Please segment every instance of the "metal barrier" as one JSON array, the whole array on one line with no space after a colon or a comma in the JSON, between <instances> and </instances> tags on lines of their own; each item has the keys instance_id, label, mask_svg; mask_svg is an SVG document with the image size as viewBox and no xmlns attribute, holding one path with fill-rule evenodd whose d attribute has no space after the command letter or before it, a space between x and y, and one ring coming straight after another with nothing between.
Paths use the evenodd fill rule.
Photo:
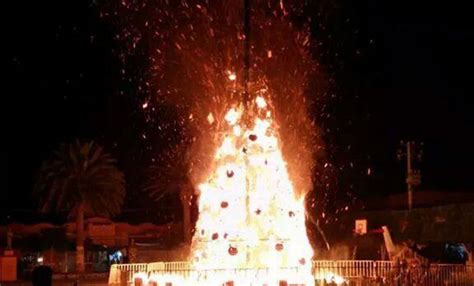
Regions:
<instances>
[{"instance_id":1,"label":"metal barrier","mask_svg":"<svg viewBox=\"0 0 474 286\"><path fill-rule=\"evenodd\" d=\"M134 275L138 273L148 273L148 265L150 264L144 263L136 263L132 264L113 264L110 269L108 285L127 285L131 283Z\"/></svg>"},{"instance_id":2,"label":"metal barrier","mask_svg":"<svg viewBox=\"0 0 474 286\"><path fill-rule=\"evenodd\" d=\"M412 285L442 286L449 285L470 286L474 285L474 265L433 264L427 265L407 265L399 264L389 261L353 260L315 260L313 263L313 273L316 280L321 280L325 277L336 276L342 277L349 285L349 281L357 281L363 284L359 285L395 285L399 286ZM133 276L138 273L143 273L147 275L154 274L178 274L186 277L193 273L200 272L204 275L221 271L225 269L205 270L198 271L192 268L191 263L184 261L179 261L175 262L161 262L146 264L118 264L112 265L109 276L109 285L129 285L133 284ZM254 269L232 269L237 273L249 271L254 272ZM263 269L257 271L266 271Z\"/></svg>"},{"instance_id":3,"label":"metal barrier","mask_svg":"<svg viewBox=\"0 0 474 286\"><path fill-rule=\"evenodd\" d=\"M333 261L329 260L314 260L313 263L313 271L316 277L324 277L327 273L331 273L345 278L349 278L362 277L369 278L384 277L388 275L391 271L393 264L391 261L383 261L361 260L337 260Z\"/></svg>"},{"instance_id":4,"label":"metal barrier","mask_svg":"<svg viewBox=\"0 0 474 286\"><path fill-rule=\"evenodd\" d=\"M190 263L186 261L177 261L173 262L168 262L164 263L164 270L169 272L170 273L181 271L184 271L191 270L191 263Z\"/></svg>"},{"instance_id":5,"label":"metal barrier","mask_svg":"<svg viewBox=\"0 0 474 286\"><path fill-rule=\"evenodd\" d=\"M357 281L361 283L360 285L385 285L416 285L439 286L451 285L468 286L474 285L474 265L438 264L416 265L399 264L389 261L313 261L313 271L316 279L333 276L339 276L348 281Z\"/></svg>"}]
</instances>

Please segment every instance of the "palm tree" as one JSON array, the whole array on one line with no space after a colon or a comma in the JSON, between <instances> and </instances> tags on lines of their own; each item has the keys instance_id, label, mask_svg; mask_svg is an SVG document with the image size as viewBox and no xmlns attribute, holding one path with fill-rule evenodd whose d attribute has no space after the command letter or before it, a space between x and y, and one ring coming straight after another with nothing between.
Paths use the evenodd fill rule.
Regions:
<instances>
[{"instance_id":1,"label":"palm tree","mask_svg":"<svg viewBox=\"0 0 474 286\"><path fill-rule=\"evenodd\" d=\"M189 173L190 169L190 155L186 144L180 144L159 157L155 164L149 168L149 174L147 182L145 183L144 190L157 202L167 196L175 194L179 195L182 208L182 224L183 238L185 243L191 243L191 202L194 191L192 182L191 182Z\"/></svg>"},{"instance_id":2,"label":"palm tree","mask_svg":"<svg viewBox=\"0 0 474 286\"><path fill-rule=\"evenodd\" d=\"M60 145L51 158L43 162L39 172L39 176L34 187L34 193L38 198L41 211L45 212L52 211L67 211L76 216L76 271L80 273L85 271L84 256L84 214L86 210L95 215L112 216L119 214L125 195L125 182L123 173L115 166L116 161L109 154L105 153L102 147L94 142L82 142L78 140L74 143Z\"/></svg>"}]
</instances>

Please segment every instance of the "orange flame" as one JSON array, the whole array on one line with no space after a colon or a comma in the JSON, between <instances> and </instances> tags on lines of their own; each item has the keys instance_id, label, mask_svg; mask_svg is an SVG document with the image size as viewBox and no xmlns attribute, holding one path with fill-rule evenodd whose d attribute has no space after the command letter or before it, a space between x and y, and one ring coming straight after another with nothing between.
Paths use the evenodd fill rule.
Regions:
<instances>
[{"instance_id":1,"label":"orange flame","mask_svg":"<svg viewBox=\"0 0 474 286\"><path fill-rule=\"evenodd\" d=\"M214 269L269 268L273 269L290 268L299 268L303 281L311 276L311 261L313 253L306 233L303 197L298 198L294 192L281 151L276 128L268 104L262 96L256 96L253 106L254 117L249 127L244 124L244 110L242 106L231 108L225 115L226 130L222 135L222 143L215 153L212 171L206 181L199 186L200 193L199 202L199 216L192 245L192 266L197 269Z\"/></svg>"},{"instance_id":2,"label":"orange flame","mask_svg":"<svg viewBox=\"0 0 474 286\"><path fill-rule=\"evenodd\" d=\"M251 105L249 115L245 114L242 105L228 110L224 117L225 130L222 134L221 144L215 153L211 172L206 181L199 186L199 216L191 249L190 270L186 272L166 272L140 273L134 276L144 283L149 282L161 285L168 283L175 285L228 285L229 280L231 285L281 285L280 281L285 281L289 284L314 285L314 278L311 271L313 251L308 240L305 223L304 197L299 197L295 194L280 147L277 130L268 102L261 96L256 96ZM250 124L244 124L247 117L251 117ZM211 114L209 123L213 124L215 119ZM320 278L329 281L327 277Z\"/></svg>"}]
</instances>

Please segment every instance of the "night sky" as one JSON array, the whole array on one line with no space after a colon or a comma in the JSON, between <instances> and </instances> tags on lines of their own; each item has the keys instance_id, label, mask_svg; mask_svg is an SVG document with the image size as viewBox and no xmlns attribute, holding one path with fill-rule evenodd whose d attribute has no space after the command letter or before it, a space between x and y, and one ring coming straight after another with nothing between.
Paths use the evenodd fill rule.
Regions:
<instances>
[{"instance_id":1,"label":"night sky","mask_svg":"<svg viewBox=\"0 0 474 286\"><path fill-rule=\"evenodd\" d=\"M313 1L305 13L315 18L319 10L324 12L319 20L328 28L322 31L312 26L314 38L323 40L329 52L320 61L336 79L335 97L327 103L332 116L321 120L320 126L331 131L324 136L330 151L328 158L335 166L353 163L354 167L340 172L337 179L359 198L403 191L403 164L395 159L400 140L412 139L424 142L424 159L420 166L423 174L423 189L474 192L473 173L474 89L472 82L472 68L474 64L474 28L468 6L421 1L339 1ZM3 42L7 49L3 54L7 63L2 96L2 137L0 183L0 206L5 209L30 209L36 206L30 196L35 173L42 162L62 142L68 142L78 138L95 139L117 158L128 182L127 208L147 208L149 203L138 190L148 158L160 152L160 142L145 142L140 138L146 128L132 84L124 82L120 76L121 64L116 55L117 44L114 40L115 27L99 16L99 7L89 1L55 1L9 1L3 15Z\"/></svg>"}]
</instances>

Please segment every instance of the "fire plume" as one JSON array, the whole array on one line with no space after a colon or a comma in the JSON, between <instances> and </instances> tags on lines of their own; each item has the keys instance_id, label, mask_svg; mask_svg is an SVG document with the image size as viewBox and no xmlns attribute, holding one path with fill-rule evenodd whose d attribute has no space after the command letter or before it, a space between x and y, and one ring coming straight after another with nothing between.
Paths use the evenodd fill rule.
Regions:
<instances>
[{"instance_id":1,"label":"fire plume","mask_svg":"<svg viewBox=\"0 0 474 286\"><path fill-rule=\"evenodd\" d=\"M296 197L281 150L277 129L269 106L263 96L256 96L249 108L245 109L241 105L229 109L225 117L225 128L221 135L222 141L215 154L210 174L205 182L199 186L199 215L191 251L193 269L280 269L297 268L300 276L295 278L301 283L311 278L311 261L313 252L307 236L305 224L304 197Z\"/></svg>"}]
</instances>

